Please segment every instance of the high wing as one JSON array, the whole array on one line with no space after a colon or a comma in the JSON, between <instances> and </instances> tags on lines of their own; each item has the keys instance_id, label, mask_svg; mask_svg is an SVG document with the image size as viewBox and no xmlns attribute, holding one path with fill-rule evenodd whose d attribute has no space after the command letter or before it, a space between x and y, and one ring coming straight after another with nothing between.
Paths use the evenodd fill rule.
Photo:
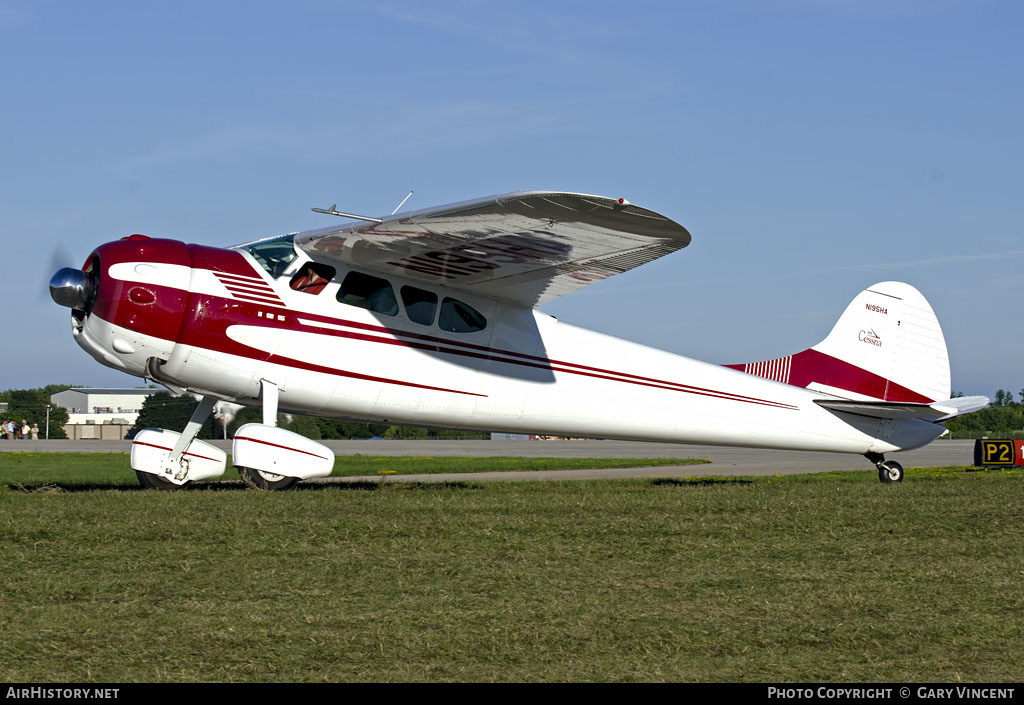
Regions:
<instances>
[{"instance_id":1,"label":"high wing","mask_svg":"<svg viewBox=\"0 0 1024 705\"><path fill-rule=\"evenodd\" d=\"M689 245L691 238L687 230L667 217L619 199L572 193L529 191L495 196L383 218L380 222L365 222L299 233L294 243L316 260L348 265L531 306L542 304L613 275L624 272Z\"/></svg>"}]
</instances>

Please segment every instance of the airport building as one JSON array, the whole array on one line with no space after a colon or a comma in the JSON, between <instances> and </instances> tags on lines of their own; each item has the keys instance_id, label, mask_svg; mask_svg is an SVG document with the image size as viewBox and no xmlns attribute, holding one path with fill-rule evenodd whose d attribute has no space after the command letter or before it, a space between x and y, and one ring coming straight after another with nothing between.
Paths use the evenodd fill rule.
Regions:
<instances>
[{"instance_id":1,"label":"airport building","mask_svg":"<svg viewBox=\"0 0 1024 705\"><path fill-rule=\"evenodd\" d=\"M122 388L73 388L51 395L51 403L66 409L69 415L69 420L65 427L69 439L122 439L135 422L146 398L161 390L157 389Z\"/></svg>"}]
</instances>

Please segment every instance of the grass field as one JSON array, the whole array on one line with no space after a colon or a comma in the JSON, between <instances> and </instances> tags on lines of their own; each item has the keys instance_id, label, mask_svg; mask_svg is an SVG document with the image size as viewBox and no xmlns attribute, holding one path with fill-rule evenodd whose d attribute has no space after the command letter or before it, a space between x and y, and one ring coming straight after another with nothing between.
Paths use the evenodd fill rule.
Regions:
<instances>
[{"instance_id":1,"label":"grass field","mask_svg":"<svg viewBox=\"0 0 1024 705\"><path fill-rule=\"evenodd\" d=\"M1017 472L909 469L904 484L883 486L872 471L761 478L321 486L280 493L245 491L228 482L191 492L155 492L92 484L12 489L10 463L3 460L0 496L0 681L631 681L1017 681L1024 680L1021 583L1024 578L1024 476ZM35 456L39 473L66 471L70 456Z\"/></svg>"}]
</instances>

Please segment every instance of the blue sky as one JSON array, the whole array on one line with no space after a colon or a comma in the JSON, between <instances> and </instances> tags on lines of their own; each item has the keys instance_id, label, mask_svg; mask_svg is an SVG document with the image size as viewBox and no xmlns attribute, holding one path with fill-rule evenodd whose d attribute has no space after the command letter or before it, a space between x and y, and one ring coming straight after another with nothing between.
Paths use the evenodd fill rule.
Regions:
<instances>
[{"instance_id":1,"label":"blue sky","mask_svg":"<svg viewBox=\"0 0 1024 705\"><path fill-rule=\"evenodd\" d=\"M94 246L135 232L221 246L332 223L308 208L336 203L341 210L386 214L413 188L410 210L519 189L548 188L623 197L672 217L692 231L693 245L674 255L549 304L544 310L573 323L708 361L741 362L789 354L819 342L860 289L892 278L916 285L935 307L950 349L954 391L992 395L996 388L1022 389L1023 325L1016 319L1024 285L1024 108L1021 88L1024 6L1017 2L937 0L719 0L712 2L270 2L80 2L0 0L0 224L6 327L0 389L65 383L133 386L142 382L97 364L72 342L68 314L43 294L53 260L63 258L78 266Z\"/></svg>"}]
</instances>

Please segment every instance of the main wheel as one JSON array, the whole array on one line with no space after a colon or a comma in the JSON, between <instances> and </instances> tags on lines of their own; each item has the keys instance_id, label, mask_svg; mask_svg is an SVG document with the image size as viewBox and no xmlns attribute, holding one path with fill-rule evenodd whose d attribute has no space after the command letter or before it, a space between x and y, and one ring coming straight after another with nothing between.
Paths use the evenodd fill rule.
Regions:
<instances>
[{"instance_id":1,"label":"main wheel","mask_svg":"<svg viewBox=\"0 0 1024 705\"><path fill-rule=\"evenodd\" d=\"M904 473L903 467L898 462L892 461L886 461L878 464L879 480L884 483L902 482Z\"/></svg>"},{"instance_id":2,"label":"main wheel","mask_svg":"<svg viewBox=\"0 0 1024 705\"><path fill-rule=\"evenodd\" d=\"M143 488L147 489L164 490L176 490L181 489L191 483L188 481L180 485L154 474L136 470L136 474L139 481Z\"/></svg>"},{"instance_id":3,"label":"main wheel","mask_svg":"<svg viewBox=\"0 0 1024 705\"><path fill-rule=\"evenodd\" d=\"M298 478L290 477L251 468L243 467L237 467L239 475L245 484L252 488L260 490L276 491L289 489L298 482Z\"/></svg>"}]
</instances>

